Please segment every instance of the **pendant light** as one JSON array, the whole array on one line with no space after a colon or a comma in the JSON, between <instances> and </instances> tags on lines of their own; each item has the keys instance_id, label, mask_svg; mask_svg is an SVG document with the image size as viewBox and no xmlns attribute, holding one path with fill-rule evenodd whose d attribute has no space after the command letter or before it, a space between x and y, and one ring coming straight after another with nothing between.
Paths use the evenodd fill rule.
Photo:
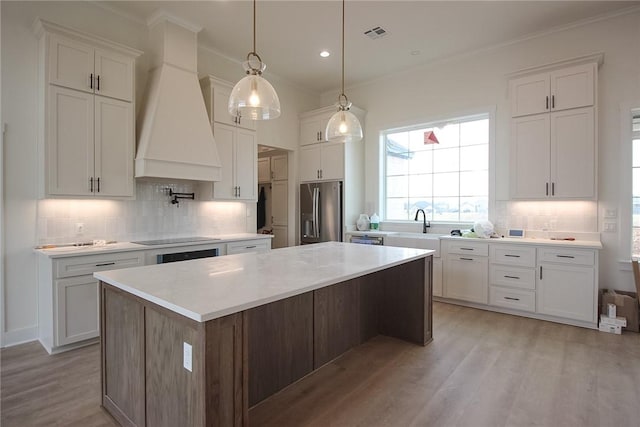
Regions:
<instances>
[{"instance_id":1,"label":"pendant light","mask_svg":"<svg viewBox=\"0 0 640 427\"><path fill-rule=\"evenodd\" d=\"M238 82L233 88L229 99L228 108L230 114L234 116L239 116L248 118L252 120L263 120L274 119L280 116L281 110L278 96L274 88L267 80L261 76L266 67L259 56L256 52L256 0L253 0L253 50L247 54L247 60L242 64L245 70L247 75Z\"/></svg>"},{"instance_id":2,"label":"pendant light","mask_svg":"<svg viewBox=\"0 0 640 427\"><path fill-rule=\"evenodd\" d=\"M342 80L341 93L338 98L337 106L338 110L330 119L327 125L325 133L328 141L349 143L350 142L357 142L361 140L363 136L362 127L357 117L349 111L352 106L344 92L344 67L345 23L345 0L342 0Z\"/></svg>"}]
</instances>

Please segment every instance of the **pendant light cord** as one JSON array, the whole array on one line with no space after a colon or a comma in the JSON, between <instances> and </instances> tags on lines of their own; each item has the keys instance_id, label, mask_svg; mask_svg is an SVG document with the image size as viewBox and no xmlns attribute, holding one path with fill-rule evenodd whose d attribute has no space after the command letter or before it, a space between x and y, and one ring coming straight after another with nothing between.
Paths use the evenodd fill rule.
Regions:
<instances>
[{"instance_id":1,"label":"pendant light cord","mask_svg":"<svg viewBox=\"0 0 640 427\"><path fill-rule=\"evenodd\" d=\"M256 51L256 1L258 0L254 0L253 3L253 52L255 55Z\"/></svg>"},{"instance_id":2,"label":"pendant light cord","mask_svg":"<svg viewBox=\"0 0 640 427\"><path fill-rule=\"evenodd\" d=\"M341 95L344 95L344 68L345 48L345 0L343 0L342 3L342 91Z\"/></svg>"}]
</instances>

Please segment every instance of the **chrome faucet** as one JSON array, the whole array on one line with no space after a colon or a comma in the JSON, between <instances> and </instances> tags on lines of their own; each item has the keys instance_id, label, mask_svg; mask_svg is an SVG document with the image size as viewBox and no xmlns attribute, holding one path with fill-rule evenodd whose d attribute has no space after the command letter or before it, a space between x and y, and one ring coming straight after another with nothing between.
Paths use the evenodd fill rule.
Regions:
<instances>
[{"instance_id":1,"label":"chrome faucet","mask_svg":"<svg viewBox=\"0 0 640 427\"><path fill-rule=\"evenodd\" d=\"M418 209L415 216L414 221L418 221L418 217L420 212L422 212L423 216L423 230L422 232L426 234L427 232L427 230L430 226L430 221L426 221L426 215L423 209Z\"/></svg>"}]
</instances>

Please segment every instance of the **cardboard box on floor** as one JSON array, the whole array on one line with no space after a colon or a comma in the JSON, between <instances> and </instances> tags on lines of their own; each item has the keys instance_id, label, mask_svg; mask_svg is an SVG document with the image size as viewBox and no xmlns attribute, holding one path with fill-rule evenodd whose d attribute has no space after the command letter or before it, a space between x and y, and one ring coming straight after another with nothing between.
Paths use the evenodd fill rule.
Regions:
<instances>
[{"instance_id":1,"label":"cardboard box on floor","mask_svg":"<svg viewBox=\"0 0 640 427\"><path fill-rule=\"evenodd\" d=\"M600 289L600 301L601 313L607 315L607 304L612 303L616 305L617 316L627 318L627 327L623 329L626 331L640 332L639 309L637 293L615 290L611 293L605 289Z\"/></svg>"}]
</instances>

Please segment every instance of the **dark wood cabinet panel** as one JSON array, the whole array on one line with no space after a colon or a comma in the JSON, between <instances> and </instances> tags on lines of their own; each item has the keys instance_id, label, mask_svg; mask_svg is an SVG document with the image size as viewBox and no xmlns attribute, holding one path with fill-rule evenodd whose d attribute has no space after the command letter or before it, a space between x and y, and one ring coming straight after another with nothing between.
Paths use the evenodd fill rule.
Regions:
<instances>
[{"instance_id":1,"label":"dark wood cabinet panel","mask_svg":"<svg viewBox=\"0 0 640 427\"><path fill-rule=\"evenodd\" d=\"M309 292L304 294L282 300L251 309L246 312L249 348L248 360L249 378L249 405L251 406L307 374L313 370L313 293Z\"/></svg>"},{"instance_id":2,"label":"dark wood cabinet panel","mask_svg":"<svg viewBox=\"0 0 640 427\"><path fill-rule=\"evenodd\" d=\"M431 258L426 258L408 263L382 271L379 277L382 281L380 302L379 330L380 334L391 336L424 345L431 340Z\"/></svg>"},{"instance_id":3,"label":"dark wood cabinet panel","mask_svg":"<svg viewBox=\"0 0 640 427\"><path fill-rule=\"evenodd\" d=\"M314 369L318 368L346 351L360 343L360 279L354 279L314 291Z\"/></svg>"},{"instance_id":4,"label":"dark wood cabinet panel","mask_svg":"<svg viewBox=\"0 0 640 427\"><path fill-rule=\"evenodd\" d=\"M101 288L101 307L102 385L103 398L102 403L123 426L145 426L145 374L144 351L144 308L126 294L103 286Z\"/></svg>"},{"instance_id":5,"label":"dark wood cabinet panel","mask_svg":"<svg viewBox=\"0 0 640 427\"><path fill-rule=\"evenodd\" d=\"M217 426L246 425L247 413L244 392L247 388L246 349L246 337L242 312L214 320L206 323L205 357L206 369L206 395L205 404L207 416L207 425Z\"/></svg>"}]
</instances>

